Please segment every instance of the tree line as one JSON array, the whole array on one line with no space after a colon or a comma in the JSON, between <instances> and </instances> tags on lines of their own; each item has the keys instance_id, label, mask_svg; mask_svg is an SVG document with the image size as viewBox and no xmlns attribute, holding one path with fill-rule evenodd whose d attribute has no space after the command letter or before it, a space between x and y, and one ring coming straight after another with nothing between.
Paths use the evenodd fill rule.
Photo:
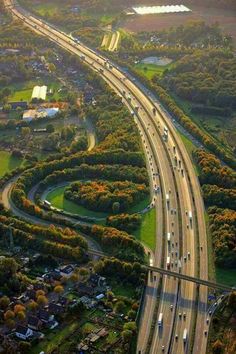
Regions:
<instances>
[{"instance_id":1,"label":"tree line","mask_svg":"<svg viewBox=\"0 0 236 354\"><path fill-rule=\"evenodd\" d=\"M64 194L65 198L70 200L87 208L91 210L98 211L102 211L111 212L112 209L114 213L114 203L117 203L118 209L117 211L118 213L126 210L135 204L139 202L145 198L148 194L149 190L144 184L136 184L132 182L126 181L116 181L112 182L106 181L101 181L97 180L97 181L80 182L80 181L72 183L65 189Z\"/></svg>"}]
</instances>

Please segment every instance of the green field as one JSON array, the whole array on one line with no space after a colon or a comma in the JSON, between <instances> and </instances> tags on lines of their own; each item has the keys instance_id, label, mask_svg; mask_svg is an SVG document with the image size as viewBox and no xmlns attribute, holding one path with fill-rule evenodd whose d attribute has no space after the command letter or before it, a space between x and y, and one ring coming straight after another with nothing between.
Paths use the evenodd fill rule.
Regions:
<instances>
[{"instance_id":1,"label":"green field","mask_svg":"<svg viewBox=\"0 0 236 354\"><path fill-rule=\"evenodd\" d=\"M56 100L61 99L63 99L63 94L62 92L58 92L58 90L61 86L61 84L60 83L56 81L52 81L48 79L43 79L41 78L36 81L28 81L11 85L8 87L12 90L12 94L9 96L8 100L9 102L20 101L25 101L30 102L31 100L32 91L34 86L39 85L46 85L48 88L46 100L52 99L52 98ZM49 95L48 93L51 88L53 90L53 94Z\"/></svg>"},{"instance_id":2,"label":"green field","mask_svg":"<svg viewBox=\"0 0 236 354\"><path fill-rule=\"evenodd\" d=\"M0 151L0 177L1 177L6 173L11 171L18 167L22 164L23 160L15 157L12 157L10 152L4 151Z\"/></svg>"},{"instance_id":3,"label":"green field","mask_svg":"<svg viewBox=\"0 0 236 354\"><path fill-rule=\"evenodd\" d=\"M155 209L151 209L150 211L142 216L142 223L139 229L134 232L133 233L136 238L141 242L145 244L153 250L155 249L156 235L156 211Z\"/></svg>"},{"instance_id":4,"label":"green field","mask_svg":"<svg viewBox=\"0 0 236 354\"><path fill-rule=\"evenodd\" d=\"M149 79L153 79L151 78L155 75L162 76L163 72L167 69L172 65L173 65L172 63L167 65L163 66L153 64L149 64L139 63L135 65L134 68L139 74L143 74L145 76Z\"/></svg>"},{"instance_id":5,"label":"green field","mask_svg":"<svg viewBox=\"0 0 236 354\"><path fill-rule=\"evenodd\" d=\"M236 269L225 269L217 267L216 268L216 278L217 282L227 285L232 286L236 286Z\"/></svg>"},{"instance_id":6,"label":"green field","mask_svg":"<svg viewBox=\"0 0 236 354\"><path fill-rule=\"evenodd\" d=\"M53 190L47 194L46 199L55 207L71 213L77 214L83 216L93 217L100 218L105 218L110 214L103 212L98 212L92 211L86 208L64 198L64 193L66 186L62 187L59 187ZM148 197L129 210L130 213L134 213L141 210L146 207L149 201L149 197Z\"/></svg>"}]
</instances>

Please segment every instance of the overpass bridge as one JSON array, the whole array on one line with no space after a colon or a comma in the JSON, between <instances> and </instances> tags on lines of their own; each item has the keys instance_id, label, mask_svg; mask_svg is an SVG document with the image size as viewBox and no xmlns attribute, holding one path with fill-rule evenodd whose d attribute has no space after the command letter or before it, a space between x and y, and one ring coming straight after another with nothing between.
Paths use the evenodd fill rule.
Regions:
<instances>
[{"instance_id":1,"label":"overpass bridge","mask_svg":"<svg viewBox=\"0 0 236 354\"><path fill-rule=\"evenodd\" d=\"M202 285L211 288L222 290L232 292L230 291L236 290L236 288L235 287L231 287L223 284L217 283L210 281L194 277L179 273L166 269L147 265L141 265L146 269L151 272L156 272L165 275L177 278L183 280L195 283L198 285ZM89 254L101 257L108 257L110 258L111 256L105 254L105 253L91 249L89 249L88 252Z\"/></svg>"}]
</instances>

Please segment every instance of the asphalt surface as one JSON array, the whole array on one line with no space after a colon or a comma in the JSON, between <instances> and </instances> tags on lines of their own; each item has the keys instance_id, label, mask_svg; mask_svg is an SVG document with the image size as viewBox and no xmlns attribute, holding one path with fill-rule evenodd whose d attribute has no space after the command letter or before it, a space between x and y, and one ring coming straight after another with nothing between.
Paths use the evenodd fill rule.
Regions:
<instances>
[{"instance_id":1,"label":"asphalt surface","mask_svg":"<svg viewBox=\"0 0 236 354\"><path fill-rule=\"evenodd\" d=\"M204 214L204 207L199 184L189 157L183 143L178 135L172 122L160 105L152 99L148 93L144 92L117 67L108 68L105 59L85 46L74 42L65 34L50 27L19 8L12 11L30 27L48 37L67 50L77 55L95 70L99 72L108 84L123 96L123 102L135 111L135 106L140 107L136 116L143 128L143 140L147 155L152 155L153 162L148 159L148 168L150 177L152 173L158 171L159 175L156 181L150 178L152 189L155 182L162 188L159 196L153 197L153 202L157 210L157 231L156 235L157 245L152 261L155 266L166 265L167 257L170 257L170 264L180 259L181 263L180 272L194 276L198 275L207 280L208 274L207 241ZM207 289L203 287L200 292L199 301L196 303L196 285L181 280L179 293L176 280L163 277L163 284L157 317L163 312L163 321L161 331L156 322L150 353L186 353L190 351L190 343L193 342L193 353L206 353L207 336L202 335L206 327L207 307ZM146 295L138 341L138 352L145 353L156 302L157 288L159 277L156 281L149 279ZM174 232L169 248L166 235L168 231ZM168 142L163 142L164 127L168 127ZM192 228L186 211L192 211L193 217L193 223ZM187 332L187 339L185 344L182 337L185 328ZM170 206L168 209L166 196L169 192L170 199ZM196 331L194 327L195 319L195 307L197 303ZM181 165L179 169L175 164L175 155L178 161ZM11 5L11 0L5 0L5 5ZM171 209L176 209L177 214L171 214ZM154 116L153 109L155 105L157 112ZM199 244L204 250L199 252ZM187 257L186 263L183 259L183 255ZM179 340L174 340L177 333ZM169 305L173 305L172 312ZM190 257L186 256L190 251Z\"/></svg>"}]
</instances>

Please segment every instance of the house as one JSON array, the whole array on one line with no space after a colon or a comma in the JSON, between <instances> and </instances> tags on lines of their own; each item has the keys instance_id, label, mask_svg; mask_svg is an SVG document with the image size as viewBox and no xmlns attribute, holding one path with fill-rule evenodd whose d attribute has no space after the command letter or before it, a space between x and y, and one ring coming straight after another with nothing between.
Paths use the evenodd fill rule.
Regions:
<instances>
[{"instance_id":1,"label":"house","mask_svg":"<svg viewBox=\"0 0 236 354\"><path fill-rule=\"evenodd\" d=\"M54 320L54 315L49 313L49 312L43 309L41 309L38 314L38 315L39 318L42 322L47 323Z\"/></svg>"},{"instance_id":2,"label":"house","mask_svg":"<svg viewBox=\"0 0 236 354\"><path fill-rule=\"evenodd\" d=\"M34 330L39 330L42 325L42 323L40 319L38 317L34 316L29 316L28 321L28 327Z\"/></svg>"},{"instance_id":3,"label":"house","mask_svg":"<svg viewBox=\"0 0 236 354\"><path fill-rule=\"evenodd\" d=\"M106 282L105 282L106 280L107 279L101 276L96 273L94 273L90 275L89 281L93 286L97 286L101 287L105 286Z\"/></svg>"},{"instance_id":4,"label":"house","mask_svg":"<svg viewBox=\"0 0 236 354\"><path fill-rule=\"evenodd\" d=\"M36 291L33 289L30 289L26 290L26 296L30 299L35 300L36 298Z\"/></svg>"},{"instance_id":5,"label":"house","mask_svg":"<svg viewBox=\"0 0 236 354\"><path fill-rule=\"evenodd\" d=\"M80 282L79 284L78 282L77 290L79 295L82 296L86 295L88 296L92 296L94 294L94 290L91 286L85 285L86 284Z\"/></svg>"},{"instance_id":6,"label":"house","mask_svg":"<svg viewBox=\"0 0 236 354\"><path fill-rule=\"evenodd\" d=\"M56 314L60 314L64 312L64 309L62 305L61 304L57 304L51 303L49 305L49 312Z\"/></svg>"},{"instance_id":7,"label":"house","mask_svg":"<svg viewBox=\"0 0 236 354\"><path fill-rule=\"evenodd\" d=\"M62 267L61 266L60 271L62 276L70 276L74 269L75 268L71 265L66 265Z\"/></svg>"},{"instance_id":8,"label":"house","mask_svg":"<svg viewBox=\"0 0 236 354\"><path fill-rule=\"evenodd\" d=\"M22 118L24 122L30 122L36 118L37 116L37 111L32 109L31 109L29 110L28 110L23 113L23 117Z\"/></svg>"},{"instance_id":9,"label":"house","mask_svg":"<svg viewBox=\"0 0 236 354\"><path fill-rule=\"evenodd\" d=\"M9 106L10 105L12 109L17 109L17 107L19 107L23 109L27 109L28 107L28 103L25 101L21 101L17 102L17 101L15 102L9 102Z\"/></svg>"},{"instance_id":10,"label":"house","mask_svg":"<svg viewBox=\"0 0 236 354\"><path fill-rule=\"evenodd\" d=\"M15 334L19 339L26 340L33 336L33 331L29 328L24 326L18 325L16 329Z\"/></svg>"}]
</instances>

